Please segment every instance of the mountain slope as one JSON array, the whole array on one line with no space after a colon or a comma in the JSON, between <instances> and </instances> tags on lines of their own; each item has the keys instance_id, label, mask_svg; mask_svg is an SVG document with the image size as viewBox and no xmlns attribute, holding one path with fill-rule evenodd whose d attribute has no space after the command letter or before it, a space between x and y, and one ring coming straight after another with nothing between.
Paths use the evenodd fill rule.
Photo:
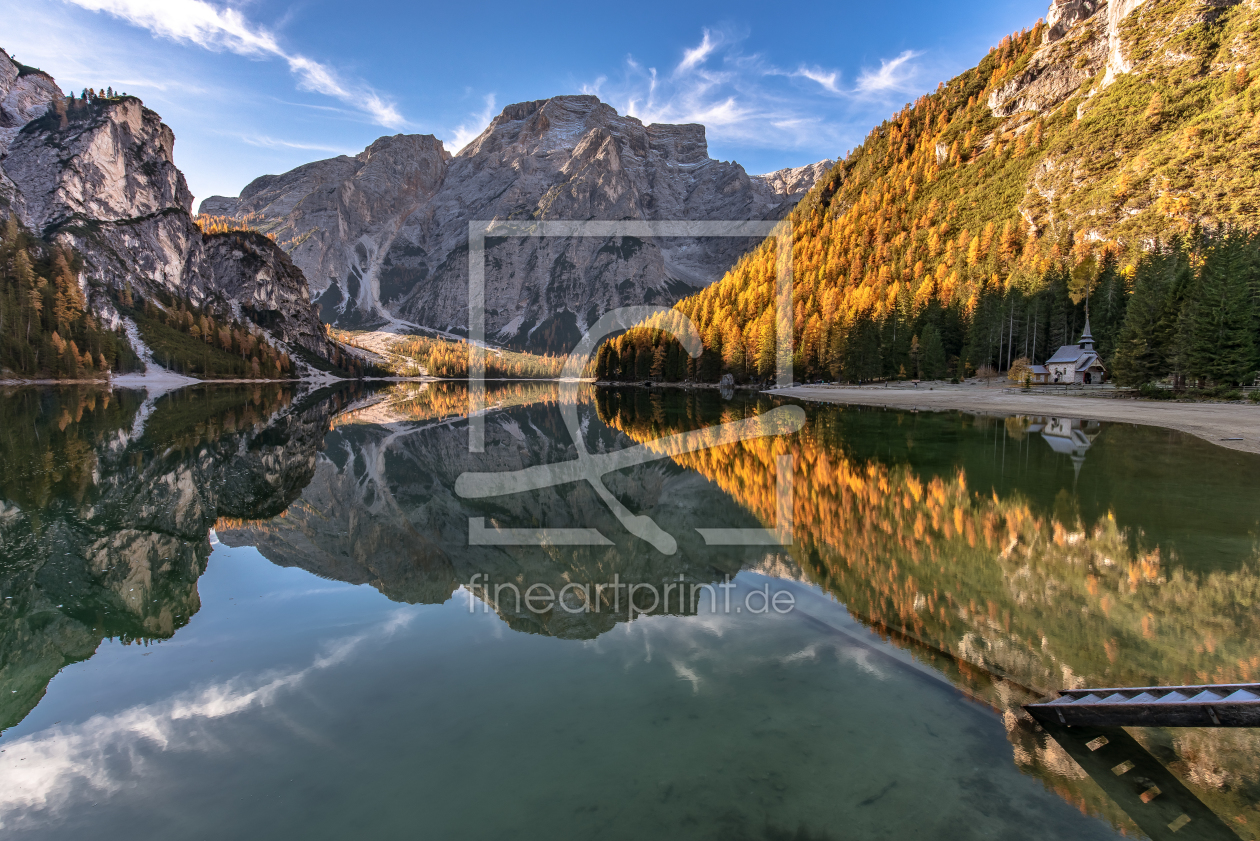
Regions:
<instances>
[{"instance_id":1,"label":"mountain slope","mask_svg":"<svg viewBox=\"0 0 1260 841\"><path fill-rule=\"evenodd\" d=\"M1084 323L1086 297L1101 351L1110 360L1141 257L1161 241L1202 228L1253 224L1260 201L1260 87L1247 67L1260 47L1260 15L1251 4L1181 0L1070 1L1053 4L1046 22L1006 39L968 71L886 121L819 183L794 211L794 333L798 374L862 379L951 373L988 364L1004 369L1021 356L1043 361L1059 344L1074 343ZM767 243L715 285L677 305L699 322L712 358L704 377L729 369L738 376L765 377L772 363L772 244Z\"/></svg>"},{"instance_id":2,"label":"mountain slope","mask_svg":"<svg viewBox=\"0 0 1260 841\"><path fill-rule=\"evenodd\" d=\"M33 236L82 255L84 263L80 281L91 312L112 328L122 321L115 302L127 287L137 296L155 302L171 296L216 316L247 319L281 343L325 360L338 351L325 335L303 278L284 252L263 236L236 233L226 238L203 236L190 215L192 196L173 160L174 133L136 97L95 95L66 97L47 74L16 65L0 50L0 214L14 215Z\"/></svg>"},{"instance_id":3,"label":"mountain slope","mask_svg":"<svg viewBox=\"0 0 1260 841\"><path fill-rule=\"evenodd\" d=\"M315 162L279 176L263 176L247 186L238 200L212 196L199 209L213 215L261 218L260 228L274 235L309 278L325 319L345 326L399 319L457 333L466 330L468 222L495 219L624 220L780 219L832 162L761 176L748 176L740 165L709 159L703 126L644 125L590 96L566 96L508 106L478 138L452 158L432 136L383 137L358 156ZM716 279L753 243L741 240L671 240L645 243L633 238L554 240L535 238L489 242L487 257L487 330L493 339L516 346L553 350L570 348L584 328L612 307L649 302L669 304Z\"/></svg>"}]
</instances>

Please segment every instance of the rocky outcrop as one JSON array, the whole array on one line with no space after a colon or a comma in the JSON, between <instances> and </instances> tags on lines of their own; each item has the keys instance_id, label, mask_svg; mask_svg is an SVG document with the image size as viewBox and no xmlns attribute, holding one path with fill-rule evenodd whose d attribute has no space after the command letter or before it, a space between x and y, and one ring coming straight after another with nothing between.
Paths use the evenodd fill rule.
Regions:
<instances>
[{"instance_id":1,"label":"rocky outcrop","mask_svg":"<svg viewBox=\"0 0 1260 841\"><path fill-rule=\"evenodd\" d=\"M0 57L0 153L1 155L21 127L45 114L61 97L61 92L51 77L41 71L17 64L6 56Z\"/></svg>"},{"instance_id":2,"label":"rocky outcrop","mask_svg":"<svg viewBox=\"0 0 1260 841\"><path fill-rule=\"evenodd\" d=\"M990 93L988 104L995 117L1006 118L1025 112L1040 113L1050 112L1077 93L1083 83L1096 75L1106 64L1108 52L1105 18L1100 15L1094 17L1095 3L1072 0L1065 4L1052 6L1047 19L1048 26L1045 43L1034 55L1025 68L1000 87ZM1064 37L1074 23L1077 27L1070 39Z\"/></svg>"},{"instance_id":3,"label":"rocky outcrop","mask_svg":"<svg viewBox=\"0 0 1260 841\"><path fill-rule=\"evenodd\" d=\"M1126 55L1121 32L1121 25L1130 14L1145 2L1145 0L1111 0L1107 7L1107 28L1108 46L1107 71L1103 85L1109 84L1118 75L1133 71L1132 64Z\"/></svg>"},{"instance_id":4,"label":"rocky outcrop","mask_svg":"<svg viewBox=\"0 0 1260 841\"><path fill-rule=\"evenodd\" d=\"M272 336L291 346L299 346L321 357L327 357L329 341L319 320L311 316L315 311L311 303L306 278L285 252L266 236L249 232L232 232L204 237L201 267L203 277L234 315L241 316L262 327Z\"/></svg>"},{"instance_id":5,"label":"rocky outcrop","mask_svg":"<svg viewBox=\"0 0 1260 841\"><path fill-rule=\"evenodd\" d=\"M235 238L233 246L202 234L190 215L193 197L174 161L174 133L135 96L92 100L66 99L48 76L34 71L21 76L5 55L0 55L0 120L18 123L0 158L0 197L26 228L41 238L75 248L84 258L84 282L91 310L109 324L117 319L110 293L128 284L136 294L153 300L160 293L188 300L219 315L244 313L281 344L297 344L324 359L331 357L335 346L325 337L303 277L281 250L247 236Z\"/></svg>"},{"instance_id":6,"label":"rocky outcrop","mask_svg":"<svg viewBox=\"0 0 1260 841\"><path fill-rule=\"evenodd\" d=\"M452 158L432 136L383 137L358 156L315 162L282 175L257 178L236 199L213 197L202 202L201 212L234 216L257 214L308 277L325 319L345 324L403 321L458 333L467 328L467 250L469 221L503 219L578 220L756 220L781 218L829 167L829 161L765 176L750 176L737 164L711 160L702 125L644 125L590 96L568 96L508 106L479 137ZM487 243L487 333L498 342L537 349L566 350L589 324L612 307L646 303L668 304L717 279L754 241L710 239L642 240L632 237L570 239L515 238Z\"/></svg>"},{"instance_id":7,"label":"rocky outcrop","mask_svg":"<svg viewBox=\"0 0 1260 841\"><path fill-rule=\"evenodd\" d=\"M1047 43L1053 42L1061 39L1074 24L1093 15L1107 0L1053 0L1046 16L1047 29L1044 37Z\"/></svg>"},{"instance_id":8,"label":"rocky outcrop","mask_svg":"<svg viewBox=\"0 0 1260 841\"><path fill-rule=\"evenodd\" d=\"M43 73L17 64L8 58L7 53L0 57L0 158L4 155L9 145L24 125L44 115L54 103L60 100L60 91L50 77ZM0 168L0 211L10 207L17 189Z\"/></svg>"},{"instance_id":9,"label":"rocky outcrop","mask_svg":"<svg viewBox=\"0 0 1260 841\"><path fill-rule=\"evenodd\" d=\"M751 176L752 187L762 195L767 202L773 202L775 196L788 199L799 198L810 190L816 182L824 176L836 163L831 160L824 160L812 164L795 168L787 168L763 175Z\"/></svg>"},{"instance_id":10,"label":"rocky outcrop","mask_svg":"<svg viewBox=\"0 0 1260 841\"><path fill-rule=\"evenodd\" d=\"M1120 25L1144 0L1054 0L1047 14L1043 45L1024 70L989 95L988 105L996 117L1005 118L1024 112L1044 113L1052 110L1078 92L1082 85L1106 68L1101 87L1109 85L1118 75L1130 72L1133 66L1126 56Z\"/></svg>"}]
</instances>

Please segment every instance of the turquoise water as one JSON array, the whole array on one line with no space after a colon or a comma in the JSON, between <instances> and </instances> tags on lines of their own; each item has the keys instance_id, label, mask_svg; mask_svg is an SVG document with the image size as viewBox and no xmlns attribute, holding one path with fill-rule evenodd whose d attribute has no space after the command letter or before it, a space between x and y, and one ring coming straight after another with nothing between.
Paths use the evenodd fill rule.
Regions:
<instances>
[{"instance_id":1,"label":"turquoise water","mask_svg":"<svg viewBox=\"0 0 1260 841\"><path fill-rule=\"evenodd\" d=\"M143 400L143 395L54 392L5 396L0 632L0 819L7 837L230 838L1094 838L1136 833L1130 818L1018 709L1065 669L1093 683L1136 673L1171 681L1197 669L1237 668L1257 620L1253 609L1215 597L1254 587L1254 460L1185 438L1122 425L1096 425L1080 466L1021 421L809 407L807 428L788 443L801 467L794 547L705 547L694 528L763 526L754 459L733 450L702 464L658 459L607 480L618 499L678 536L679 552L668 556L629 536L589 490L575 484L485 501L466 501L452 490L459 474L564 461L574 456L550 392L506 394L487 420L487 453L470 455L457 392L290 394L239 389ZM948 488L966 475L967 518L1023 518L1029 576L1054 569L1058 597L1088 622L1021 597L1001 555L943 529L916 537L871 506L915 482ZM519 585L622 581L716 584L732 575L731 611L711 604L633 617L627 609L539 614L473 596L472 574ZM1248 733L1148 731L1138 737L1244 837L1255 807L1255 747ZM610 450L718 419L733 406L718 397L593 398L584 411L589 448ZM489 547L469 545L469 516L507 527L594 526L610 539L603 546ZM801 516L816 502L823 513L851 513L899 546ZM1172 486L1209 503L1215 519L1170 514L1159 503ZM750 591L791 593L792 610L751 612ZM1161 567L1132 587L1113 568L1137 569L1159 548ZM858 478L882 476L888 489L858 502ZM959 594L939 615L918 602L937 604L947 585ZM1158 612L1173 594L1187 625ZM1072 560L1088 545L1113 563ZM1152 454L1135 466L1124 454L1138 445ZM856 468L843 482L830 478L840 462ZM1186 628L1215 635L1209 652ZM881 545L869 567L858 556Z\"/></svg>"},{"instance_id":2,"label":"turquoise water","mask_svg":"<svg viewBox=\"0 0 1260 841\"><path fill-rule=\"evenodd\" d=\"M204 608L174 640L146 647L109 644L53 680L44 703L4 737L5 825L14 837L84 833L95 838L397 837L816 838L867 837L1012 838L1109 837L1112 833L1017 772L999 720L940 681L895 657L866 632L836 630L826 623L846 621L839 606L815 596L808 604L819 616L646 617L586 642L511 633L495 615L469 610L466 597L435 606L399 606L365 587L329 583L304 572L275 568L253 550L218 547L199 585Z\"/></svg>"}]
</instances>

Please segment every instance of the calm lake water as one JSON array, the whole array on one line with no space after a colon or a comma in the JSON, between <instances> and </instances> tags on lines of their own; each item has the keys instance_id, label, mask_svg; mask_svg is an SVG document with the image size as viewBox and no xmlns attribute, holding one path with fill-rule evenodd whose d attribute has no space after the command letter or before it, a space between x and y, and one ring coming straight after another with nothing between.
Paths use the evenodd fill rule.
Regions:
<instances>
[{"instance_id":1,"label":"calm lake water","mask_svg":"<svg viewBox=\"0 0 1260 841\"><path fill-rule=\"evenodd\" d=\"M482 452L470 452L466 391L459 385L348 386L301 394L282 387L204 386L151 398L144 391L21 388L0 395L0 828L9 838L330 838L1041 839L1141 837L1260 838L1260 738L1250 730L1131 729L1135 744L1186 786L1161 795L1211 810L1220 820L1153 832L1116 789L1132 781L1081 766L1020 707L1068 687L1260 681L1260 459L1166 430L1069 418L997 417L807 405L738 393L582 388L567 410L555 385L533 383L490 388ZM607 491L564 471L580 458L565 413L577 427L582 457ZM717 436L741 423L757 437Z\"/></svg>"}]
</instances>

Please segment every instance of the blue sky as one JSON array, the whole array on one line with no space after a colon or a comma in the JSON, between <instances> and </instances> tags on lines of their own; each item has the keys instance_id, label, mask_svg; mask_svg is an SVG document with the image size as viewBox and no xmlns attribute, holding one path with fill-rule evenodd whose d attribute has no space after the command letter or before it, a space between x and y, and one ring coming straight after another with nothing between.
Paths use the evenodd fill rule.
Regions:
<instances>
[{"instance_id":1,"label":"blue sky","mask_svg":"<svg viewBox=\"0 0 1260 841\"><path fill-rule=\"evenodd\" d=\"M66 90L110 86L139 96L176 131L176 159L198 199L215 194L234 195L254 177L337 154L355 154L383 133L432 133L455 152L507 104L563 94L594 93L620 111L650 122L700 122L707 126L711 155L758 173L841 156L901 105L977 62L1004 35L1032 25L1046 12L1047 0L1007 0L797 3L562 2L552 4L299 0L4 0L2 46L23 62L47 70Z\"/></svg>"}]
</instances>

